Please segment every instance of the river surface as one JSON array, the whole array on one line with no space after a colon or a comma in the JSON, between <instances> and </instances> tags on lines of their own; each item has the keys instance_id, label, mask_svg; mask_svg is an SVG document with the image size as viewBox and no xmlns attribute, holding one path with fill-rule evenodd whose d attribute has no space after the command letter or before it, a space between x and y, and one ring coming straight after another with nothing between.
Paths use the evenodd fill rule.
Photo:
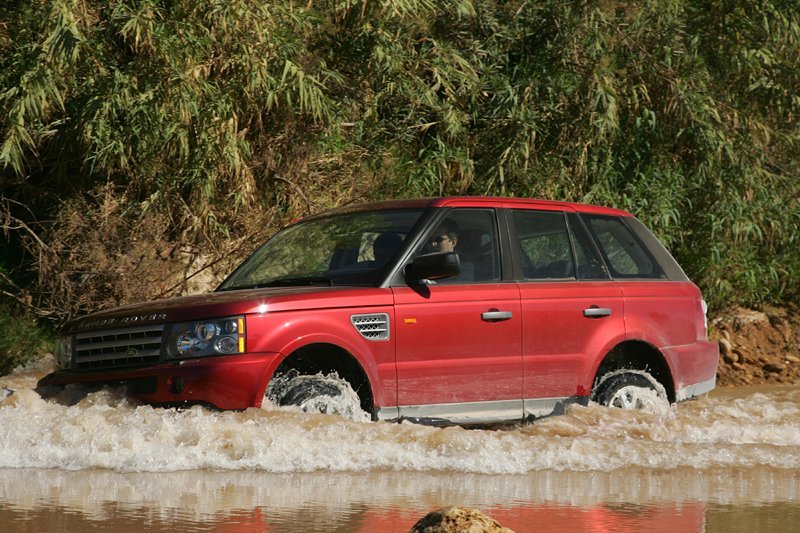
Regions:
<instances>
[{"instance_id":1,"label":"river surface","mask_svg":"<svg viewBox=\"0 0 800 533\"><path fill-rule=\"evenodd\" d=\"M305 414L289 408L218 412L197 407L181 411L152 408L127 399L118 391L106 390L83 396L71 391L45 401L32 389L43 371L31 369L0 378L0 531L119 531L404 532L429 511L450 505L475 507L517 532L800 532L800 387L719 389L706 397L676 406L659 415L594 407L572 407L566 415L501 429L436 428L410 424L360 422L333 416Z\"/></svg>"}]
</instances>

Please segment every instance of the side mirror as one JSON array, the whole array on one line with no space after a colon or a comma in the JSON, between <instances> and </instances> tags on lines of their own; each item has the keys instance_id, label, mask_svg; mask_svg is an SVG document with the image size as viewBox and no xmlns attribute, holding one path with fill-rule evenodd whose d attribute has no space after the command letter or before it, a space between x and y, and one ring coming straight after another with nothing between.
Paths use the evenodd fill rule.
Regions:
<instances>
[{"instance_id":1,"label":"side mirror","mask_svg":"<svg viewBox=\"0 0 800 533\"><path fill-rule=\"evenodd\" d=\"M407 281L411 283L418 282L424 279L434 280L454 276L460 274L460 261L457 252L439 252L418 256L413 259L411 263L406 266L404 272Z\"/></svg>"}]
</instances>

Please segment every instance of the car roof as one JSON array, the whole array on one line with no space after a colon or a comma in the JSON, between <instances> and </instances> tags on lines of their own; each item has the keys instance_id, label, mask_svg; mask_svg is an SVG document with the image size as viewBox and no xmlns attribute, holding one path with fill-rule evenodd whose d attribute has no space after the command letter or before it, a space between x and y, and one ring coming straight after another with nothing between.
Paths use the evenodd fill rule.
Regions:
<instances>
[{"instance_id":1,"label":"car roof","mask_svg":"<svg viewBox=\"0 0 800 533\"><path fill-rule=\"evenodd\" d=\"M335 213L398 209L416 209L432 207L437 208L466 207L492 207L496 208L554 210L617 216L633 216L629 212L615 208L586 204L535 199L504 197L474 196L451 196L447 197L438 197L388 200L382 201L347 205L318 214L323 216Z\"/></svg>"},{"instance_id":2,"label":"car roof","mask_svg":"<svg viewBox=\"0 0 800 533\"><path fill-rule=\"evenodd\" d=\"M511 209L520 208L552 210L571 211L584 213L601 214L620 216L633 216L628 212L613 208L587 204L536 199L505 197L482 197L461 196L457 197L445 197L432 199L431 205L438 207L499 207Z\"/></svg>"}]
</instances>

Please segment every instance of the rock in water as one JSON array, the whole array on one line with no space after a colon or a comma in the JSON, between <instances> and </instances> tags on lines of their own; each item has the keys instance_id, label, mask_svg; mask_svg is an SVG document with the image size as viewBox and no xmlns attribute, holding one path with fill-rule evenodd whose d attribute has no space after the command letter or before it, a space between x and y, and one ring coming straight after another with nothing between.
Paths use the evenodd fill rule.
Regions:
<instances>
[{"instance_id":1,"label":"rock in water","mask_svg":"<svg viewBox=\"0 0 800 533\"><path fill-rule=\"evenodd\" d=\"M411 533L515 533L510 529L506 528L490 517L475 509L460 507L448 507L431 512L421 519L413 526Z\"/></svg>"}]
</instances>

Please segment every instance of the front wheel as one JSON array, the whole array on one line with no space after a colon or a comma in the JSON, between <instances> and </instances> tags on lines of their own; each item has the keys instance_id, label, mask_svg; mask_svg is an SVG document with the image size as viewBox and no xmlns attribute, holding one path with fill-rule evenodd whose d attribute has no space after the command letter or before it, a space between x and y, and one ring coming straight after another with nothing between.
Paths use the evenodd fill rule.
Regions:
<instances>
[{"instance_id":1,"label":"front wheel","mask_svg":"<svg viewBox=\"0 0 800 533\"><path fill-rule=\"evenodd\" d=\"M622 370L606 374L600 379L593 392L592 399L597 403L604 406L662 414L668 410L670 405L664 387L646 372L630 370Z\"/></svg>"},{"instance_id":2,"label":"front wheel","mask_svg":"<svg viewBox=\"0 0 800 533\"><path fill-rule=\"evenodd\" d=\"M314 375L300 374L295 370L291 370L286 373L273 379L270 383L265 394L264 403L279 406L295 406L306 412L338 415L352 420L363 421L370 421L370 415L361 409L360 398L347 380L340 378L336 372L325 375L319 373Z\"/></svg>"}]
</instances>

